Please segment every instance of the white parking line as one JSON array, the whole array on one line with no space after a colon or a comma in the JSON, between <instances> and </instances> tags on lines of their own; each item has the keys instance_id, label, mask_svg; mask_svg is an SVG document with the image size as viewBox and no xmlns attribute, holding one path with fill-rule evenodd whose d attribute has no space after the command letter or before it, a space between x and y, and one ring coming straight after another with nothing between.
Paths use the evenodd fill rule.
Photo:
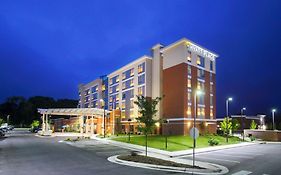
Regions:
<instances>
[{"instance_id":1,"label":"white parking line","mask_svg":"<svg viewBox=\"0 0 281 175\"><path fill-rule=\"evenodd\" d=\"M250 171L246 171L242 170L242 171L237 172L231 175L247 175L253 173Z\"/></svg>"},{"instance_id":2,"label":"white parking line","mask_svg":"<svg viewBox=\"0 0 281 175\"><path fill-rule=\"evenodd\" d=\"M198 155L197 157L201 159L212 160L220 161L225 162L237 163L241 163L238 161L232 160L220 159L216 158L204 157L200 156L200 158Z\"/></svg>"},{"instance_id":3,"label":"white parking line","mask_svg":"<svg viewBox=\"0 0 281 175\"><path fill-rule=\"evenodd\" d=\"M247 156L243 156L231 154L227 154L223 153L224 154L220 154L216 156L220 156L224 157L222 156L229 157L234 157L241 158L252 159L255 157Z\"/></svg>"}]
</instances>

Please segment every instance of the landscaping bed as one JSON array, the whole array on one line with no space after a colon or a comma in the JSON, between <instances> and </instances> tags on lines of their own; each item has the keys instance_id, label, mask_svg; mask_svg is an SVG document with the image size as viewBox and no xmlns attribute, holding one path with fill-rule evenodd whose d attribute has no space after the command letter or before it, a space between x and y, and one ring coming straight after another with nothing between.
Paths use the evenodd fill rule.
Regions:
<instances>
[{"instance_id":1,"label":"landscaping bed","mask_svg":"<svg viewBox=\"0 0 281 175\"><path fill-rule=\"evenodd\" d=\"M149 157L141 155L133 155L135 156L129 155L119 155L117 158L122 160L135 162L140 163L150 164L155 165L167 166L172 167L189 168L193 168L193 167L193 166L185 164L178 163L171 161L164 160L152 157ZM197 166L196 166L194 168L199 169L205 169Z\"/></svg>"},{"instance_id":2,"label":"landscaping bed","mask_svg":"<svg viewBox=\"0 0 281 175\"><path fill-rule=\"evenodd\" d=\"M165 137L160 135L151 135L149 136L148 137L148 147L164 150L171 151L177 151L191 149L193 148L193 139L189 136L168 136L167 139L168 140L167 144L168 146L166 150L165 145ZM230 136L229 138L229 142L227 144L225 137L217 135L201 135L196 141L196 148L202 148L206 147L223 145L232 144L236 144L242 142L242 140L237 137ZM111 139L113 140L138 145L145 146L145 136L138 136L140 135L135 136L131 135L130 143L128 140L128 137L115 137Z\"/></svg>"}]
</instances>

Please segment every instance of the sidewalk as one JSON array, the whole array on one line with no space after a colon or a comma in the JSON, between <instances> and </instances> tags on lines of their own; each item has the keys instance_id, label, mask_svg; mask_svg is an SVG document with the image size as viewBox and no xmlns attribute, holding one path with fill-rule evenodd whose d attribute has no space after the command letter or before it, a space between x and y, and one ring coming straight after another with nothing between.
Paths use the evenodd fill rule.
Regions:
<instances>
[{"instance_id":1,"label":"sidewalk","mask_svg":"<svg viewBox=\"0 0 281 175\"><path fill-rule=\"evenodd\" d=\"M172 151L174 152L162 150L154 148L148 147L148 154L156 154L160 156L167 156L171 158L174 157L179 157L192 154L192 149L185 150L179 151ZM145 151L145 146L143 146L132 144L121 142L116 141L108 139L104 139L96 137L90 137L93 139L101 141L105 143L110 144L124 148L125 148L136 151L143 152ZM242 142L244 143L226 145L216 146L204 148L199 148L195 149L195 153L200 153L213 151L217 150L226 149L237 147L248 146L255 144L258 144L258 142Z\"/></svg>"}]
</instances>

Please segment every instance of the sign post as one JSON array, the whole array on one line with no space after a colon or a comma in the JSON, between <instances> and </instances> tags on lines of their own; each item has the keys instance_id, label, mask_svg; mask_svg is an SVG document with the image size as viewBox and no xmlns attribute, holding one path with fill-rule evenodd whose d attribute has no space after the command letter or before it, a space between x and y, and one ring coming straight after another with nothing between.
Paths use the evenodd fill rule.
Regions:
<instances>
[{"instance_id":1,"label":"sign post","mask_svg":"<svg viewBox=\"0 0 281 175\"><path fill-rule=\"evenodd\" d=\"M193 139L193 169L195 165L195 154L196 140L199 136L199 131L196 127L192 127L194 128L191 128L190 133L190 135Z\"/></svg>"}]
</instances>

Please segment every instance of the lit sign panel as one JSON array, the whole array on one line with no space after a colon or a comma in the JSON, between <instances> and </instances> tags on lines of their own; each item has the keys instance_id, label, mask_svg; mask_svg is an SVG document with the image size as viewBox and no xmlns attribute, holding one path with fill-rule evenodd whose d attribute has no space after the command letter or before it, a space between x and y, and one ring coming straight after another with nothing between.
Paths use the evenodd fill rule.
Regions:
<instances>
[{"instance_id":1,"label":"lit sign panel","mask_svg":"<svg viewBox=\"0 0 281 175\"><path fill-rule=\"evenodd\" d=\"M203 56L212 59L210 60L214 60L217 56L214 54L194 44L190 42L187 42L187 46L190 50L199 54Z\"/></svg>"}]
</instances>

